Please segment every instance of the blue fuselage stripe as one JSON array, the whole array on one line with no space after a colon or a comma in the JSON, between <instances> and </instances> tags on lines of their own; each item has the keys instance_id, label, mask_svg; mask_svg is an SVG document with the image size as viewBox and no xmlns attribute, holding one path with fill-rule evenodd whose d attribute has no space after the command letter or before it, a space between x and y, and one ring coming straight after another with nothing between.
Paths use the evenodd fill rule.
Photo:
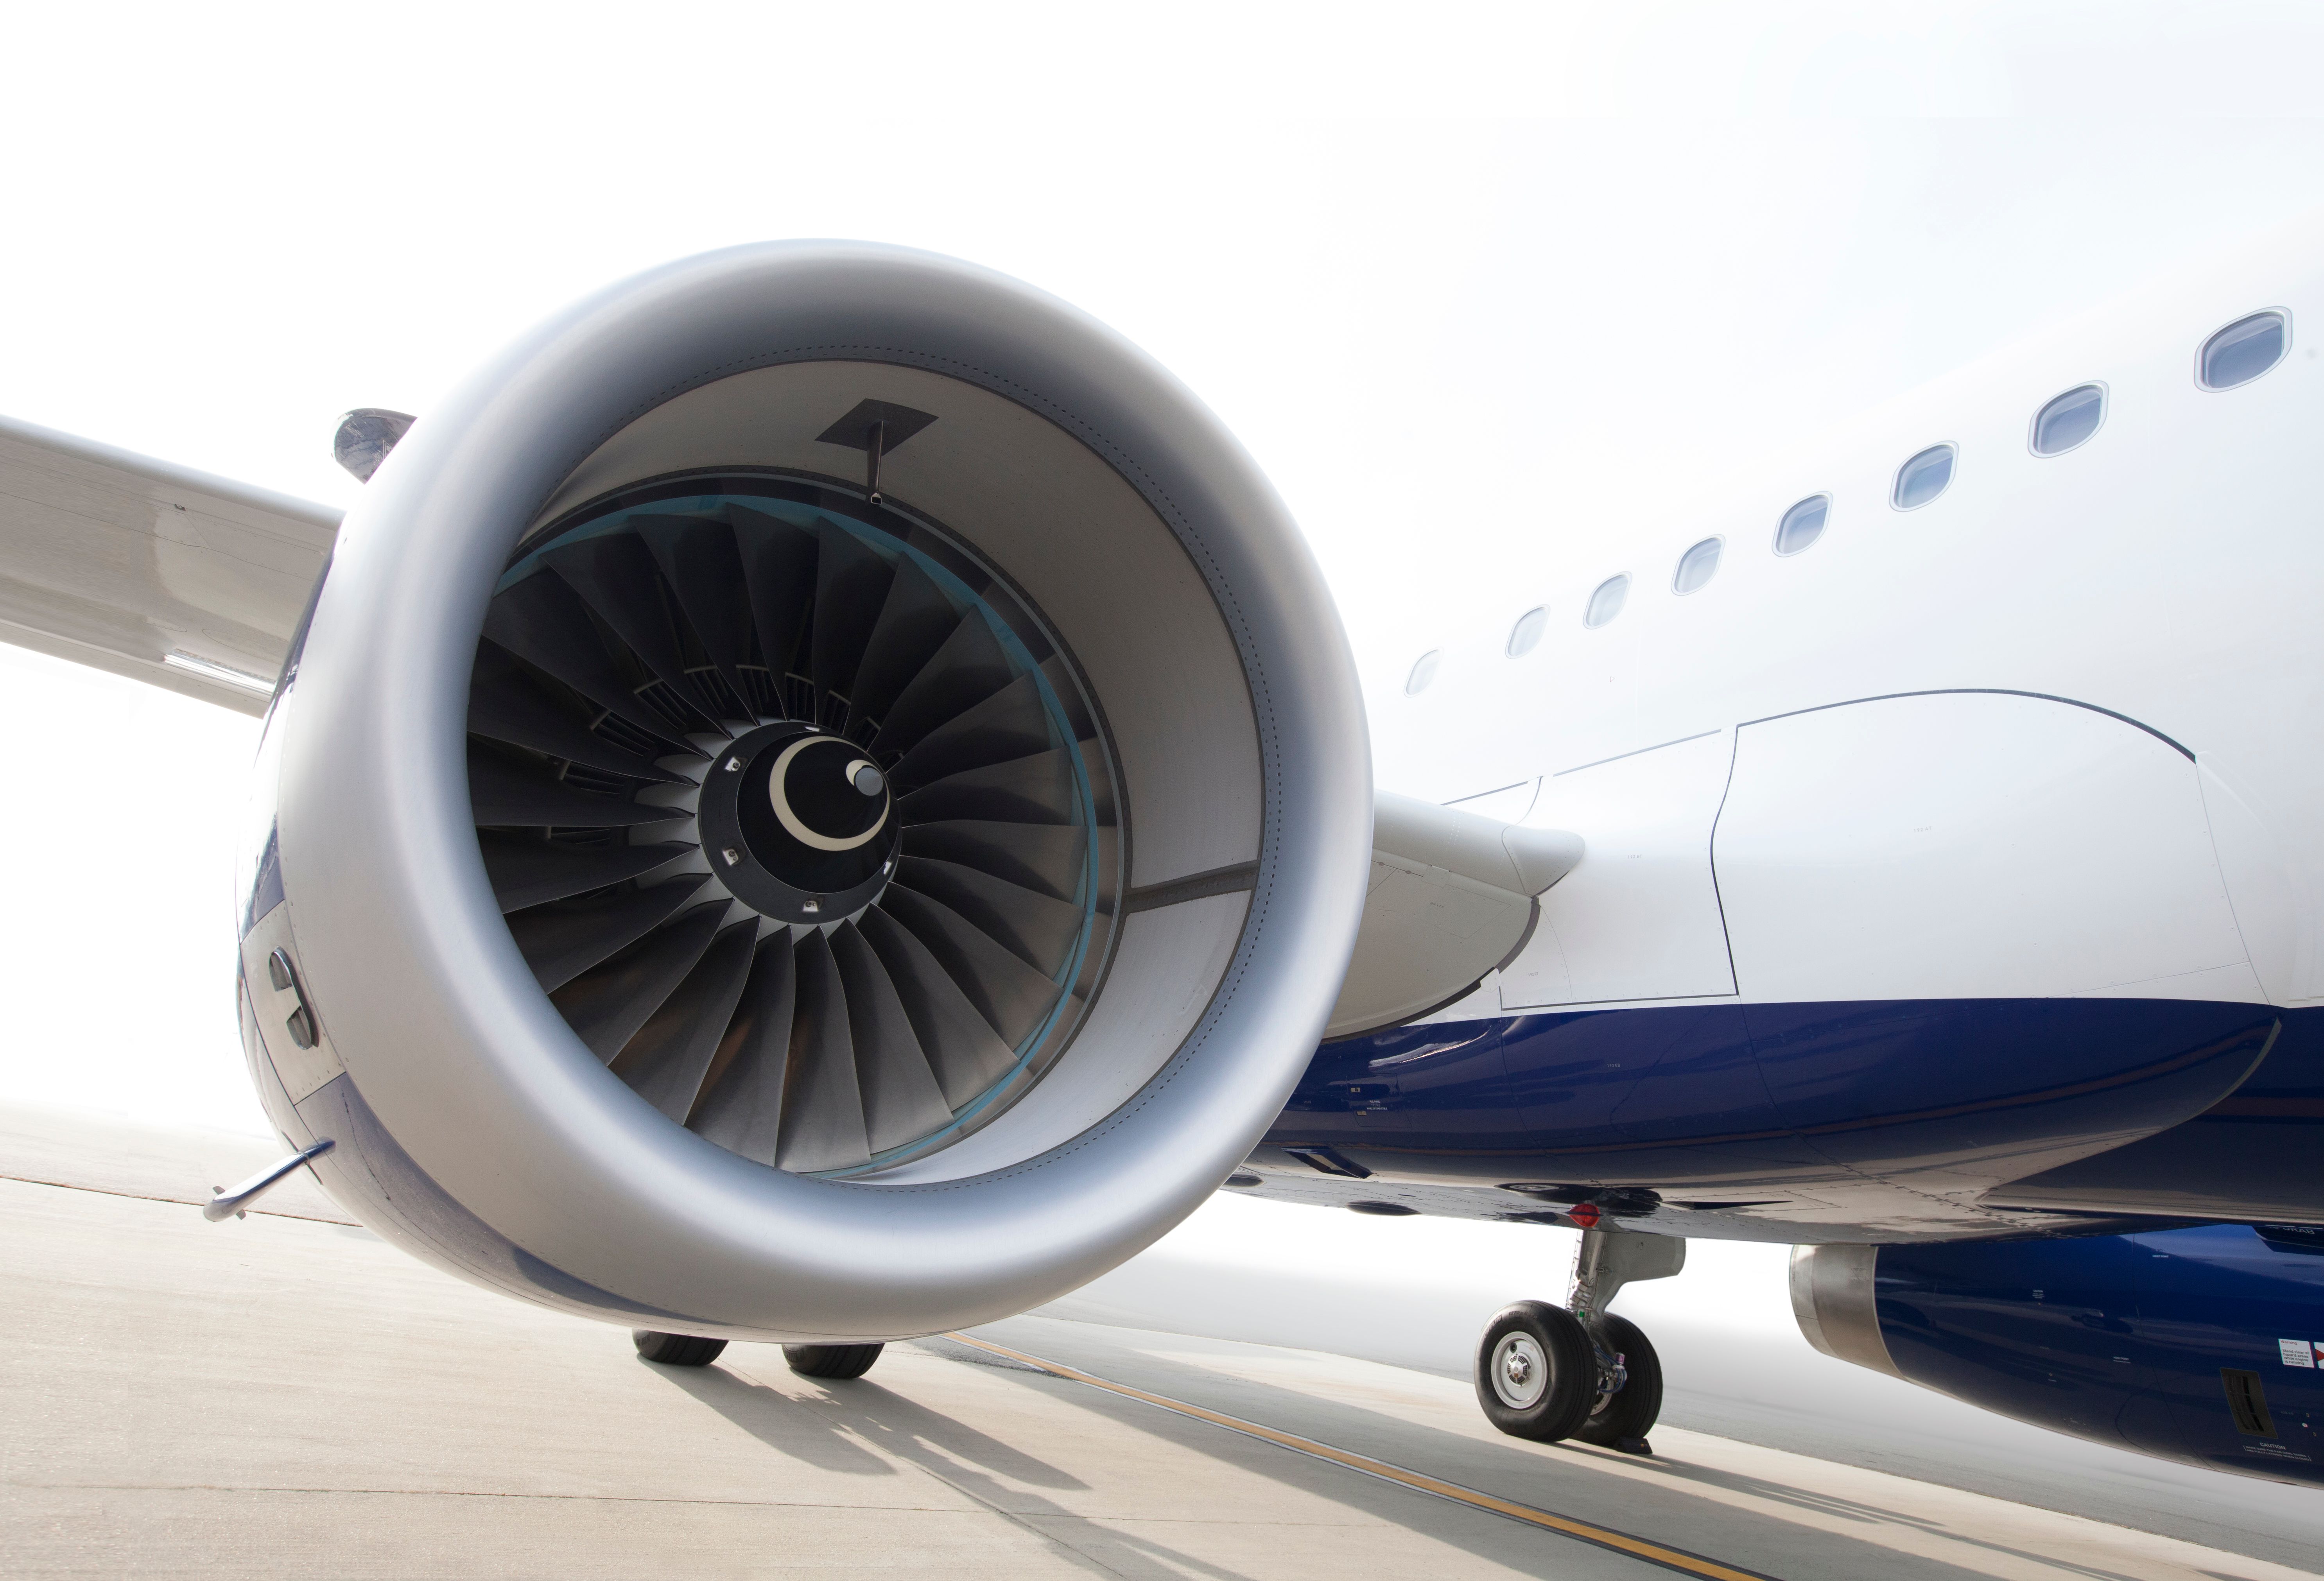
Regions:
<instances>
[{"instance_id":1,"label":"blue fuselage stripe","mask_svg":"<svg viewBox=\"0 0 2324 1581\"><path fill-rule=\"evenodd\" d=\"M1839 1170L1869 1176L2011 1154L2027 1159L2134 1140L2190 1119L2237 1091L2265 1059L2278 1099L2324 1097L2324 1014L2234 1002L2079 998L1923 1000L1798 1004L1704 1003L1539 1013L1412 1026L1323 1046L1267 1139L1271 1145L1327 1146L1367 1160L1379 1172L1449 1181L1505 1180L1520 1173L1655 1187L1778 1181Z\"/></svg>"}]
</instances>

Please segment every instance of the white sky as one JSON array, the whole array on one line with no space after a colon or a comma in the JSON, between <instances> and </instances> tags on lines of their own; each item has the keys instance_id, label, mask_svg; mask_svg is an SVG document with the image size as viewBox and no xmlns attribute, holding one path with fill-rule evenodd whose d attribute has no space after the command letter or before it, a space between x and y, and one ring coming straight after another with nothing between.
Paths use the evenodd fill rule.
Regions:
<instances>
[{"instance_id":1,"label":"white sky","mask_svg":"<svg viewBox=\"0 0 2324 1581\"><path fill-rule=\"evenodd\" d=\"M951 252L1015 273L1086 308L1146 345L1218 409L1277 481L1317 548L1372 685L1461 623L1506 620L1615 533L1685 540L1686 510L1770 447L1786 446L2029 329L2324 201L2324 120L2166 118L2163 110L2305 106L2324 60L2324 10L2307 4L2105 5L1463 7L1467 29L1386 7L1181 6L1137 17L1088 6L882 7L862 24L823 8L357 7L38 7L11 22L0 280L0 412L314 499L346 503L357 487L327 459L336 414L358 404L426 412L446 385L533 318L622 273L710 246L786 234L866 236ZM0 786L14 843L0 966L0 1090L252 1125L229 1015L226 842L249 728L223 713L15 654L0 671L0 722L22 771ZM1347 118L1472 110L1588 113L1551 121ZM1842 111L1815 118L1680 113Z\"/></svg>"},{"instance_id":2,"label":"white sky","mask_svg":"<svg viewBox=\"0 0 2324 1581\"><path fill-rule=\"evenodd\" d=\"M1021 276L1093 312L1148 347L1218 409L1277 481L1319 552L1373 685L1459 621L1506 622L1562 565L1618 532L1682 536L1687 506L1784 446L2034 327L2324 202L2324 121L2181 117L2181 111L2287 111L2312 103L2324 60L2324 10L2308 3L2022 4L1462 6L1079 5L28 7L10 19L0 197L0 412L314 499L346 503L355 489L327 455L336 415L357 404L426 412L450 381L533 318L622 273L707 247L780 235L865 236L953 253ZM123 681L0 648L0 815L10 904L0 907L0 1095L259 1130L232 1020L229 850L252 722ZM1478 1230L1443 1236L1445 1258L1480 1258Z\"/></svg>"},{"instance_id":3,"label":"white sky","mask_svg":"<svg viewBox=\"0 0 2324 1581\"><path fill-rule=\"evenodd\" d=\"M1160 20L1078 7L882 7L872 24L784 7L625 9L43 7L14 21L0 135L12 151L0 285L0 412L340 504L356 489L327 455L335 415L359 403L416 410L530 319L623 272L722 244L782 235L860 235L944 250L1014 272L1090 309L1148 347L1218 409L1277 482L1323 559L1369 678L1389 681L1452 625L1526 608L1557 568L1617 532L1682 535L1687 504L1784 446L2020 333L2324 200L2324 121L2165 118L2160 110L2301 106L2324 60L2324 13L2309 5L2110 5L1901 6L1476 6L1465 32L1386 8L1185 7ZM0 671L0 720L23 768L0 786L15 843L0 963L0 1091L253 1125L231 1029L225 874L246 722L10 650ZM1553 120L1351 119L1351 115L1475 110L1590 113ZM1817 118L1682 118L1703 111L1856 111Z\"/></svg>"}]
</instances>

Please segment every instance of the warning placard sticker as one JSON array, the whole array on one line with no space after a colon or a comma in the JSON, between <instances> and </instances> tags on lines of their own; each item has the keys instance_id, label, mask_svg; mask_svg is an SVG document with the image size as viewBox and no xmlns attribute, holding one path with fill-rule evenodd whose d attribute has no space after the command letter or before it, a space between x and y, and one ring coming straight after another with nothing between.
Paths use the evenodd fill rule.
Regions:
<instances>
[{"instance_id":1,"label":"warning placard sticker","mask_svg":"<svg viewBox=\"0 0 2324 1581\"><path fill-rule=\"evenodd\" d=\"M2279 1338L2280 1356L2284 1365L2314 1368L2318 1366L2319 1355L2324 1355L2324 1344L2303 1339Z\"/></svg>"}]
</instances>

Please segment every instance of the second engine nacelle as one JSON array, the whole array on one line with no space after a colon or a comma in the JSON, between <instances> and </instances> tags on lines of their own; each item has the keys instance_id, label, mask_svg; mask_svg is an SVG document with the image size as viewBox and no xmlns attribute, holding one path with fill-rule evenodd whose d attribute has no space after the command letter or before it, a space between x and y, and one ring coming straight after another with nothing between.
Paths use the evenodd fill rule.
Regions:
<instances>
[{"instance_id":1,"label":"second engine nacelle","mask_svg":"<svg viewBox=\"0 0 2324 1581\"><path fill-rule=\"evenodd\" d=\"M1796 1247L1790 1273L1794 1310L1806 1338L1823 1353L1929 1387L1990 1411L2088 1439L2247 1475L2313 1484L2324 1483L2324 1233L2304 1227L2218 1226L2127 1236L1997 1243Z\"/></svg>"}]
</instances>

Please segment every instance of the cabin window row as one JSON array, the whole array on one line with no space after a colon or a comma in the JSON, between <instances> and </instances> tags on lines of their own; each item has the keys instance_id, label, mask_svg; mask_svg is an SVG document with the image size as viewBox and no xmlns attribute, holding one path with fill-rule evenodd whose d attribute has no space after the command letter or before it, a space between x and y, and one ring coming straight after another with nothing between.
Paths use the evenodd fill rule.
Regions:
<instances>
[{"instance_id":1,"label":"cabin window row","mask_svg":"<svg viewBox=\"0 0 2324 1581\"><path fill-rule=\"evenodd\" d=\"M2289 315L2271 308L2236 320L2206 339L2197 359L2197 383L2206 391L2222 391L2250 383L2281 363L2292 345ZM2107 413L2107 386L2092 381L2069 390L2043 405L2032 419L2027 445L2034 455L2050 458L2076 449L2098 433ZM1906 460L1895 475L1890 496L1891 508L1906 512L1932 502L1949 488L1957 466L1958 446L1947 442L1928 447ZM1793 505L1779 520L1771 547L1777 556L1794 556L1813 545L1823 534L1831 509L1831 496L1819 492ZM1713 536L1692 545L1680 556L1673 574L1672 592L1682 597L1707 586L1719 569L1725 539ZM1594 588L1584 607L1583 625L1594 630L1618 617L1627 601L1631 579L1626 572L1608 578ZM1517 617L1504 645L1508 657L1518 658L1535 649L1546 631L1550 611L1538 605ZM1425 690L1435 675L1442 650L1430 650L1415 662L1405 684L1407 695Z\"/></svg>"}]
</instances>

